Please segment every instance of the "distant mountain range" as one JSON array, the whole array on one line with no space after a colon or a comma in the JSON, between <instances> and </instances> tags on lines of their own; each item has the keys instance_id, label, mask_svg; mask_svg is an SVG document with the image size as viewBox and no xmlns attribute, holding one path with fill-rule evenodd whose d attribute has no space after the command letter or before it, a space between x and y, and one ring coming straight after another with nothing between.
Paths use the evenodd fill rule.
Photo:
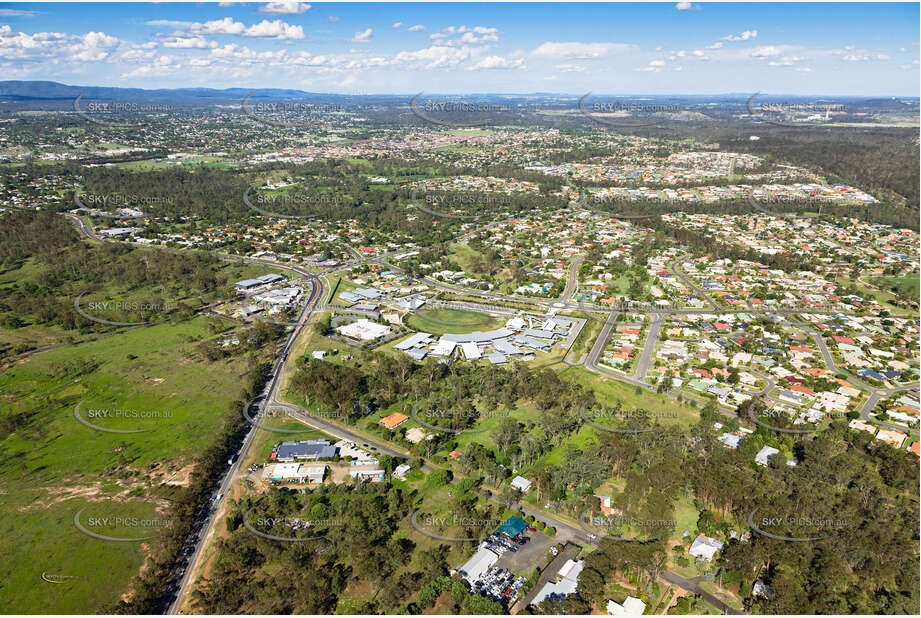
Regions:
<instances>
[{"instance_id":1,"label":"distant mountain range","mask_svg":"<svg viewBox=\"0 0 921 618\"><path fill-rule=\"evenodd\" d=\"M293 89L259 88L255 89L239 88L218 89L204 88L150 89L86 86L75 86L49 81L0 81L0 103L48 103L54 105L72 101L82 94L82 101L98 101L148 103L166 103L185 106L216 105L237 105L250 94L252 101L298 101L308 103L367 104L406 104L413 95L400 94L348 95L325 93L314 93ZM466 100L515 102L521 104L549 104L571 102L585 96L585 93L572 94L552 93L506 94L474 93L462 95L448 95L426 92L424 97L454 98ZM594 93L591 97L596 100L603 98L628 98L632 101L643 100L698 105L722 103L744 104L754 93L732 93L708 95L644 95L640 94L622 95L609 95ZM918 97L877 97L774 95L759 94L758 102L784 101L817 102L859 102L862 106L873 107L877 105L890 106L896 101L918 103Z\"/></svg>"}]
</instances>

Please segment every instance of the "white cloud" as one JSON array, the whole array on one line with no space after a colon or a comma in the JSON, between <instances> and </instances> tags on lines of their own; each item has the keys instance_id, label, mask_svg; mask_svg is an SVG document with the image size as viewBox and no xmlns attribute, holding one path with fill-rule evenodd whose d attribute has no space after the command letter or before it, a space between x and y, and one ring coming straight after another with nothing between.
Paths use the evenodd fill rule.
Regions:
<instances>
[{"instance_id":1,"label":"white cloud","mask_svg":"<svg viewBox=\"0 0 921 618\"><path fill-rule=\"evenodd\" d=\"M804 59L799 57L793 56L789 56L787 57L783 57L777 60L772 60L768 62L768 66L783 67L787 67L792 66L796 63L800 62Z\"/></svg>"},{"instance_id":2,"label":"white cloud","mask_svg":"<svg viewBox=\"0 0 921 618\"><path fill-rule=\"evenodd\" d=\"M587 59L598 58L617 52L631 51L636 49L636 45L620 43L592 43L570 42L544 42L531 53L535 56Z\"/></svg>"},{"instance_id":3,"label":"white cloud","mask_svg":"<svg viewBox=\"0 0 921 618\"><path fill-rule=\"evenodd\" d=\"M560 64L555 66L555 69L561 72L567 73L572 72L578 72L580 73L585 71L585 68L581 66L572 64Z\"/></svg>"},{"instance_id":4,"label":"white cloud","mask_svg":"<svg viewBox=\"0 0 921 618\"><path fill-rule=\"evenodd\" d=\"M278 39L291 39L302 40L306 38L302 26L295 26L279 20L269 21L264 19L263 21L248 28L244 31L243 36L250 37Z\"/></svg>"},{"instance_id":5,"label":"white cloud","mask_svg":"<svg viewBox=\"0 0 921 618\"><path fill-rule=\"evenodd\" d=\"M665 65L665 61L661 60L654 60L649 63L649 66L658 67L666 66Z\"/></svg>"},{"instance_id":6,"label":"white cloud","mask_svg":"<svg viewBox=\"0 0 921 618\"><path fill-rule=\"evenodd\" d=\"M742 32L739 36L733 35L728 35L720 39L723 41L746 41L757 37L757 30L749 30Z\"/></svg>"},{"instance_id":7,"label":"white cloud","mask_svg":"<svg viewBox=\"0 0 921 618\"><path fill-rule=\"evenodd\" d=\"M484 58L467 70L483 70L506 69L526 69L523 58L518 58L510 59L493 55Z\"/></svg>"},{"instance_id":8,"label":"white cloud","mask_svg":"<svg viewBox=\"0 0 921 618\"><path fill-rule=\"evenodd\" d=\"M812 69L808 67L797 67L793 70L800 72L812 72Z\"/></svg>"},{"instance_id":9,"label":"white cloud","mask_svg":"<svg viewBox=\"0 0 921 618\"><path fill-rule=\"evenodd\" d=\"M465 26L449 26L436 33L431 34L429 37L432 41L445 39L444 44L454 44L458 42L470 45L475 45L488 42L495 42L499 40L499 32L497 28L480 26L469 27ZM450 41L455 36L456 40Z\"/></svg>"},{"instance_id":10,"label":"white cloud","mask_svg":"<svg viewBox=\"0 0 921 618\"><path fill-rule=\"evenodd\" d=\"M725 45L721 42L717 42L713 44L706 46L706 49L720 49Z\"/></svg>"},{"instance_id":11,"label":"white cloud","mask_svg":"<svg viewBox=\"0 0 921 618\"><path fill-rule=\"evenodd\" d=\"M169 39L165 39L162 44L165 48L184 49L204 49L217 47L217 43L213 41L209 41L203 37L174 37Z\"/></svg>"},{"instance_id":12,"label":"white cloud","mask_svg":"<svg viewBox=\"0 0 921 618\"><path fill-rule=\"evenodd\" d=\"M425 30L425 26L421 25L414 25L407 29L411 32L416 32L423 31Z\"/></svg>"},{"instance_id":13,"label":"white cloud","mask_svg":"<svg viewBox=\"0 0 921 618\"><path fill-rule=\"evenodd\" d=\"M120 40L115 37L107 35L103 32L88 32L70 47L71 57L76 60L85 61L100 61L108 58L113 48L117 46Z\"/></svg>"},{"instance_id":14,"label":"white cloud","mask_svg":"<svg viewBox=\"0 0 921 618\"><path fill-rule=\"evenodd\" d=\"M187 29L196 22L170 20L151 20L144 22L144 25L155 27L171 27Z\"/></svg>"},{"instance_id":15,"label":"white cloud","mask_svg":"<svg viewBox=\"0 0 921 618\"><path fill-rule=\"evenodd\" d=\"M235 21L230 17L226 17L220 20L214 20L202 23L196 22L191 23L188 28L190 31L201 34L241 35L245 32L246 28L245 24ZM152 23L148 25L161 25Z\"/></svg>"},{"instance_id":16,"label":"white cloud","mask_svg":"<svg viewBox=\"0 0 921 618\"><path fill-rule=\"evenodd\" d=\"M144 23L147 25L157 27L170 27L179 28L195 35L226 35L259 38L266 38L282 40L287 39L302 40L306 38L302 26L294 26L280 20L266 20L248 27L230 17L226 17L222 19L203 22L187 22L168 20L152 20ZM175 36L181 36L182 32L177 32Z\"/></svg>"},{"instance_id":17,"label":"white cloud","mask_svg":"<svg viewBox=\"0 0 921 618\"><path fill-rule=\"evenodd\" d=\"M133 63L144 61L148 61L156 55L156 50L144 46L148 44L143 45L133 45L130 49L125 51L118 55L119 59L126 62ZM153 46L157 46L155 42Z\"/></svg>"},{"instance_id":18,"label":"white cloud","mask_svg":"<svg viewBox=\"0 0 921 618\"><path fill-rule=\"evenodd\" d=\"M691 2L678 2L676 5L676 9L680 11L689 10L693 7Z\"/></svg>"},{"instance_id":19,"label":"white cloud","mask_svg":"<svg viewBox=\"0 0 921 618\"><path fill-rule=\"evenodd\" d=\"M394 63L408 63L412 64L421 63L427 68L439 68L455 66L474 57L473 51L468 47L457 47L442 45L434 45L430 47L411 52L407 51L399 52L394 58Z\"/></svg>"},{"instance_id":20,"label":"white cloud","mask_svg":"<svg viewBox=\"0 0 921 618\"><path fill-rule=\"evenodd\" d=\"M368 28L363 31L356 32L350 42L355 43L369 43L373 35L373 28Z\"/></svg>"},{"instance_id":21,"label":"white cloud","mask_svg":"<svg viewBox=\"0 0 921 618\"><path fill-rule=\"evenodd\" d=\"M339 22L340 20L341 19L337 16L330 16L327 18L327 22L332 23Z\"/></svg>"},{"instance_id":22,"label":"white cloud","mask_svg":"<svg viewBox=\"0 0 921 618\"><path fill-rule=\"evenodd\" d=\"M760 46L749 50L748 56L754 58L764 58L780 56L782 54L782 50L776 46Z\"/></svg>"},{"instance_id":23,"label":"white cloud","mask_svg":"<svg viewBox=\"0 0 921 618\"><path fill-rule=\"evenodd\" d=\"M869 56L861 54L847 54L841 57L843 61L854 62L860 62L870 60Z\"/></svg>"},{"instance_id":24,"label":"white cloud","mask_svg":"<svg viewBox=\"0 0 921 618\"><path fill-rule=\"evenodd\" d=\"M266 14L303 14L311 9L311 5L294 0L281 0L279 1L269 2L264 6L259 9L259 13Z\"/></svg>"},{"instance_id":25,"label":"white cloud","mask_svg":"<svg viewBox=\"0 0 921 618\"><path fill-rule=\"evenodd\" d=\"M0 9L0 17L32 17L38 15L38 12L33 11L10 9Z\"/></svg>"},{"instance_id":26,"label":"white cloud","mask_svg":"<svg viewBox=\"0 0 921 618\"><path fill-rule=\"evenodd\" d=\"M173 74L182 68L181 64L176 63L174 58L169 56L160 56L152 62L122 74L121 77L124 79L160 76L165 76Z\"/></svg>"},{"instance_id":27,"label":"white cloud","mask_svg":"<svg viewBox=\"0 0 921 618\"><path fill-rule=\"evenodd\" d=\"M882 60L880 61L889 60L890 58L888 55L884 54L877 54L876 59L877 60Z\"/></svg>"},{"instance_id":28,"label":"white cloud","mask_svg":"<svg viewBox=\"0 0 921 618\"><path fill-rule=\"evenodd\" d=\"M393 23L392 27L395 29L397 29L403 26L404 25L403 22L398 22L400 21Z\"/></svg>"},{"instance_id":29,"label":"white cloud","mask_svg":"<svg viewBox=\"0 0 921 618\"><path fill-rule=\"evenodd\" d=\"M907 64L899 65L899 68L903 70L909 70L914 69L919 66L919 60L915 59L917 60L913 60L910 64Z\"/></svg>"}]
</instances>

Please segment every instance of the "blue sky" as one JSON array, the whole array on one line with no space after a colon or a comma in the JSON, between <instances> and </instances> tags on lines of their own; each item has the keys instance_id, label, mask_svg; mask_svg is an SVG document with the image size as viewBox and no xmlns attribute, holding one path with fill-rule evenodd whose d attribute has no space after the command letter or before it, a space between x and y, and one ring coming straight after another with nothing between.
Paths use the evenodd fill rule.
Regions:
<instances>
[{"instance_id":1,"label":"blue sky","mask_svg":"<svg viewBox=\"0 0 921 618\"><path fill-rule=\"evenodd\" d=\"M777 94L917 96L919 89L919 3L510 3L503 4L305 3L287 1L264 3L0 3L0 73L3 79L50 80L79 85L142 87L286 87L318 92L354 93L479 92L510 93L550 92L583 93L703 94L763 92Z\"/></svg>"}]
</instances>

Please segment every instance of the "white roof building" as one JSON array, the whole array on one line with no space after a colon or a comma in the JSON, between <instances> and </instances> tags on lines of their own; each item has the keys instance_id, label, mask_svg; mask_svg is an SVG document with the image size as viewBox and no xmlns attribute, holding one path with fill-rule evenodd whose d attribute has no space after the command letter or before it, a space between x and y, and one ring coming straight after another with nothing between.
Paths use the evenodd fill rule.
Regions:
<instances>
[{"instance_id":1,"label":"white roof building","mask_svg":"<svg viewBox=\"0 0 921 618\"><path fill-rule=\"evenodd\" d=\"M365 341L373 340L391 333L391 327L376 323L366 319L362 319L355 322L335 328L339 333L348 337Z\"/></svg>"},{"instance_id":2,"label":"white roof building","mask_svg":"<svg viewBox=\"0 0 921 618\"><path fill-rule=\"evenodd\" d=\"M481 353L476 343L472 342L464 342L460 344L466 360L475 360L481 358Z\"/></svg>"},{"instance_id":3,"label":"white roof building","mask_svg":"<svg viewBox=\"0 0 921 618\"><path fill-rule=\"evenodd\" d=\"M277 481L290 480L302 481L305 479L315 483L322 483L326 473L328 466L321 464L304 464L296 463L279 463L275 464L270 474L270 478Z\"/></svg>"},{"instance_id":4,"label":"white roof building","mask_svg":"<svg viewBox=\"0 0 921 618\"><path fill-rule=\"evenodd\" d=\"M780 453L778 449L769 446L765 446L755 455L755 462L762 466L766 466L769 464L769 460L770 456Z\"/></svg>"},{"instance_id":5,"label":"white roof building","mask_svg":"<svg viewBox=\"0 0 921 618\"><path fill-rule=\"evenodd\" d=\"M431 334L422 332L419 332L412 335L403 341L396 344L394 348L398 350L408 350L412 348L423 346L431 343Z\"/></svg>"},{"instance_id":6,"label":"white roof building","mask_svg":"<svg viewBox=\"0 0 921 618\"><path fill-rule=\"evenodd\" d=\"M531 481L521 476L516 476L511 482L511 486L516 489L518 489L523 493L528 491L531 486Z\"/></svg>"},{"instance_id":7,"label":"white roof building","mask_svg":"<svg viewBox=\"0 0 921 618\"><path fill-rule=\"evenodd\" d=\"M575 593L578 587L578 577L584 567L584 561L580 561L576 562L570 559L563 566L559 571L557 575L558 580L555 582L550 582L545 585L531 601L531 605L537 605L546 599L559 599L564 598Z\"/></svg>"},{"instance_id":8,"label":"white roof building","mask_svg":"<svg viewBox=\"0 0 921 618\"><path fill-rule=\"evenodd\" d=\"M471 584L481 577L499 558L497 554L487 548L486 543L482 543L473 557L458 570L459 574Z\"/></svg>"},{"instance_id":9,"label":"white roof building","mask_svg":"<svg viewBox=\"0 0 921 618\"><path fill-rule=\"evenodd\" d=\"M458 343L448 340L442 337L431 351L430 354L436 356L450 356L454 351Z\"/></svg>"},{"instance_id":10,"label":"white roof building","mask_svg":"<svg viewBox=\"0 0 921 618\"><path fill-rule=\"evenodd\" d=\"M393 469L392 476L397 479L402 480L405 476L411 469L411 466L407 464L402 464Z\"/></svg>"},{"instance_id":11,"label":"white roof building","mask_svg":"<svg viewBox=\"0 0 921 618\"><path fill-rule=\"evenodd\" d=\"M522 318L517 316L510 319L506 323L506 327L513 330L522 330L527 326L527 322Z\"/></svg>"},{"instance_id":12,"label":"white roof building","mask_svg":"<svg viewBox=\"0 0 921 618\"><path fill-rule=\"evenodd\" d=\"M703 558L710 562L715 554L723 549L725 545L720 541L701 534L693 542L689 549L689 553L694 556L699 558Z\"/></svg>"},{"instance_id":13,"label":"white roof building","mask_svg":"<svg viewBox=\"0 0 921 618\"><path fill-rule=\"evenodd\" d=\"M647 605L637 597L628 596L622 605L617 603L613 600L609 600L607 606L607 613L611 615L642 615Z\"/></svg>"}]
</instances>

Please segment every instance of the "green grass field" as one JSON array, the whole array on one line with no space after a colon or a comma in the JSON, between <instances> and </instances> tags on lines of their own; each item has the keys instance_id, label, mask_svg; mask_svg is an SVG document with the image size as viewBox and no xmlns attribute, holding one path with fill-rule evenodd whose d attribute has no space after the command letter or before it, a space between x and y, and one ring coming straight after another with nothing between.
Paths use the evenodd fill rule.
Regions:
<instances>
[{"instance_id":1,"label":"green grass field","mask_svg":"<svg viewBox=\"0 0 921 618\"><path fill-rule=\"evenodd\" d=\"M911 294L913 298L918 299L921 294L921 279L917 276L905 276L903 277L893 277L889 278L890 283L904 292Z\"/></svg>"},{"instance_id":2,"label":"green grass field","mask_svg":"<svg viewBox=\"0 0 921 618\"><path fill-rule=\"evenodd\" d=\"M467 272L471 272L472 259L479 256L479 252L468 245L464 244L454 243L448 246L450 252L448 257L452 258Z\"/></svg>"},{"instance_id":3,"label":"green grass field","mask_svg":"<svg viewBox=\"0 0 921 618\"><path fill-rule=\"evenodd\" d=\"M86 516L146 515L155 507L162 510L172 489L165 481L183 483L195 454L211 442L232 400L239 398L245 363L232 360L208 362L191 355L196 341L212 336L203 317L179 323L132 330L95 341L41 353L23 360L0 375L0 417L4 424L0 448L0 512L3 518L0 551L4 557L0 598L5 611L27 613L94 613L115 602L125 591L154 542L109 542L87 536L74 528L73 515L86 506ZM81 401L85 420L92 410L106 409L112 416L91 419L96 425L115 429L145 429L143 433L107 433L87 427L74 417L74 406ZM42 581L41 572L77 577L61 585Z\"/></svg>"},{"instance_id":4,"label":"green grass field","mask_svg":"<svg viewBox=\"0 0 921 618\"><path fill-rule=\"evenodd\" d=\"M111 321L129 323L158 321L176 312L179 307L198 308L206 304L225 299L222 293L232 294L230 287L235 281L280 271L263 265L221 261L214 265L214 275L220 286L213 292L206 294L188 293L181 287L170 282L133 288L112 281L92 287L75 282L60 286L60 302L69 312L78 296L81 310L93 317ZM88 332L82 333L76 329L68 330L55 323L36 323L35 317L26 313L0 311L0 317L17 316L25 325L18 328L0 328L0 355L14 354L28 349L81 340L94 335ZM17 267L0 272L0 290L41 280L49 275L44 266L31 259L22 262ZM148 254L152 251L137 249L137 254Z\"/></svg>"},{"instance_id":5,"label":"green grass field","mask_svg":"<svg viewBox=\"0 0 921 618\"><path fill-rule=\"evenodd\" d=\"M581 367L568 367L560 372L562 378L572 380L593 389L598 399L605 405L613 405L619 402L624 408L645 410L661 416L660 421L663 425L678 424L689 426L699 419L699 411L666 395L656 393L648 389L644 389L638 393L634 386L612 379L606 379Z\"/></svg>"},{"instance_id":6,"label":"green grass field","mask_svg":"<svg viewBox=\"0 0 921 618\"><path fill-rule=\"evenodd\" d=\"M476 331L489 331L504 326L506 319L502 318L493 318L486 314L472 311L442 308L438 309L423 310L404 318L404 323L415 330L438 335L449 333L468 333Z\"/></svg>"}]
</instances>

